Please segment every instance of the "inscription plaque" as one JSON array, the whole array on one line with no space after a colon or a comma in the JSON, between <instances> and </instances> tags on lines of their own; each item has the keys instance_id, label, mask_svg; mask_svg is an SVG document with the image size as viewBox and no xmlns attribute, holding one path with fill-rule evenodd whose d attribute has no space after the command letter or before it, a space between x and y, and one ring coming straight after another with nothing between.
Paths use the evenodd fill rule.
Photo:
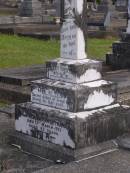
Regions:
<instances>
[{"instance_id":1,"label":"inscription plaque","mask_svg":"<svg viewBox=\"0 0 130 173\"><path fill-rule=\"evenodd\" d=\"M62 146L69 147L73 149L75 148L75 144L71 138L69 134L69 130L66 128L60 125L60 122L56 121L51 121L43 119L44 120L39 120L28 117L28 115L26 115L26 112L23 112L23 116L22 114L18 119L15 120L15 129L20 132L39 139L47 141L52 143L61 145Z\"/></svg>"},{"instance_id":2,"label":"inscription plaque","mask_svg":"<svg viewBox=\"0 0 130 173\"><path fill-rule=\"evenodd\" d=\"M75 0L65 0L65 21L63 24L61 31L61 58L74 59L84 59L86 58L85 47L85 41L83 32L81 28L76 24L75 19L76 21L75 15L82 15L83 9L83 4L84 0L79 0L81 1Z\"/></svg>"}]
</instances>

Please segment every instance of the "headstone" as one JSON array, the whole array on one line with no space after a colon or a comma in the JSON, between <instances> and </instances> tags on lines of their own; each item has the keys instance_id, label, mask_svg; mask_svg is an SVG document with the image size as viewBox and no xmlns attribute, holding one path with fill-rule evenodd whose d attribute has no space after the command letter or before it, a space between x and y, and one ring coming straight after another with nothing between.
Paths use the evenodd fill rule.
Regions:
<instances>
[{"instance_id":1,"label":"headstone","mask_svg":"<svg viewBox=\"0 0 130 173\"><path fill-rule=\"evenodd\" d=\"M40 0L22 0L19 6L19 16L28 17L37 16L41 16L42 14L42 5Z\"/></svg>"},{"instance_id":2,"label":"headstone","mask_svg":"<svg viewBox=\"0 0 130 173\"><path fill-rule=\"evenodd\" d=\"M33 12L32 7L32 0L22 0L21 3L21 5L19 7L19 14L20 16L24 16L28 17L32 16Z\"/></svg>"},{"instance_id":3,"label":"headstone","mask_svg":"<svg viewBox=\"0 0 130 173\"><path fill-rule=\"evenodd\" d=\"M40 17L38 18L42 17L44 19L48 18L48 22L51 15L52 18L53 17L63 18L64 16L63 10L64 6L64 0L59 0L61 1L57 0L50 1L44 0L21 0L19 4L19 16L28 17Z\"/></svg>"},{"instance_id":4,"label":"headstone","mask_svg":"<svg viewBox=\"0 0 130 173\"><path fill-rule=\"evenodd\" d=\"M112 46L112 53L108 53L106 57L106 62L107 64L112 66L114 70L115 69L121 69L130 68L130 0L128 0L128 25L126 29L126 32L123 32L121 35L121 40L119 41L114 42Z\"/></svg>"},{"instance_id":5,"label":"headstone","mask_svg":"<svg viewBox=\"0 0 130 173\"><path fill-rule=\"evenodd\" d=\"M15 128L16 132L14 138L12 139L13 143L20 145L23 149L35 154L54 160L63 159L67 161L75 159L79 149L113 138L121 134L125 129L124 123L121 124L122 120L116 118L119 114L119 112L125 111L123 107L116 103L117 98L116 85L112 82L103 80L101 74L102 67L101 62L92 60L86 58L85 47L84 29L83 27L84 17L86 12L84 7L86 5L84 0L65 0L65 19L61 31L61 58L46 63L47 71L46 78L32 82L31 102L16 105L15 120ZM115 125L116 127L116 134L115 131Z\"/></svg>"}]
</instances>

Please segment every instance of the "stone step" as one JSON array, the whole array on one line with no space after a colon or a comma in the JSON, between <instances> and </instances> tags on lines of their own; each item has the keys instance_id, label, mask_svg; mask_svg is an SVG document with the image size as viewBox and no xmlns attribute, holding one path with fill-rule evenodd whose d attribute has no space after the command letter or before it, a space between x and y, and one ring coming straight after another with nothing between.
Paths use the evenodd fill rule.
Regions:
<instances>
[{"instance_id":1,"label":"stone step","mask_svg":"<svg viewBox=\"0 0 130 173\"><path fill-rule=\"evenodd\" d=\"M118 104L107 106L102 109L98 109L91 111L81 112L77 113L73 113L60 110L44 106L39 106L38 104L27 103L21 104L16 106L16 116L15 127L17 132L11 138L12 143L19 145L26 151L54 160L60 159L66 161L74 160L78 155L78 159L83 153L85 154L81 148L91 146L107 140L112 139L123 134L123 133L129 129L130 124L129 115L130 109L129 107L121 106ZM24 126L23 126L21 122L24 122ZM64 139L61 137L64 136Z\"/></svg>"},{"instance_id":2,"label":"stone step","mask_svg":"<svg viewBox=\"0 0 130 173\"><path fill-rule=\"evenodd\" d=\"M50 61L49 60L46 64L47 74L47 78L55 80L58 80L63 82L76 83L81 83L93 81L100 79L101 79L102 63L103 62L89 59L79 60L70 60L64 59L60 58L62 59L57 59Z\"/></svg>"},{"instance_id":3,"label":"stone step","mask_svg":"<svg viewBox=\"0 0 130 173\"><path fill-rule=\"evenodd\" d=\"M107 81L101 80L80 84L66 83L58 81L47 79L41 79L43 80L39 80L32 82L31 89L31 101L38 104L43 105L50 106L56 108L73 112L77 112L81 111L90 110L94 108L97 108L115 103L117 98L116 91L116 84Z\"/></svg>"}]
</instances>

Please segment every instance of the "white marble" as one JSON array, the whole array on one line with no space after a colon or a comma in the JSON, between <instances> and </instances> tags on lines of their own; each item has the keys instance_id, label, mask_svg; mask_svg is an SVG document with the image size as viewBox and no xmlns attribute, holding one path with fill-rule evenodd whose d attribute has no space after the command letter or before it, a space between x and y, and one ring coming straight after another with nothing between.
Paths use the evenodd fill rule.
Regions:
<instances>
[{"instance_id":1,"label":"white marble","mask_svg":"<svg viewBox=\"0 0 130 173\"><path fill-rule=\"evenodd\" d=\"M64 82L75 83L79 84L81 83L93 81L101 79L102 76L100 72L102 68L102 67L100 62L86 59L84 60L79 60L76 62L75 60L71 61L67 60L67 61L61 59L57 59L57 61L52 61L52 65L54 63L54 67L48 68L47 72L47 76L49 79L58 80ZM83 72L79 77L78 73L80 69L77 67L80 67L80 65L86 66L86 70L84 70L84 74ZM70 67L71 65L76 68L77 68L78 71L74 72L76 73L71 72ZM58 65L55 66L55 64L56 64Z\"/></svg>"},{"instance_id":2,"label":"white marble","mask_svg":"<svg viewBox=\"0 0 130 173\"><path fill-rule=\"evenodd\" d=\"M54 91L54 90L48 88L48 89L39 91L39 88L36 88L32 90L31 95L31 101L35 103L45 105L54 107L66 110L68 109L67 97L64 96L59 93Z\"/></svg>"},{"instance_id":3,"label":"white marble","mask_svg":"<svg viewBox=\"0 0 130 173\"><path fill-rule=\"evenodd\" d=\"M16 130L25 134L29 134L27 135L32 136L32 130L36 129L35 130L39 131L39 134L38 133L37 138L41 139L41 137L40 135L42 135L42 140L43 140L56 144L60 144L58 145L64 146L64 145L69 147L73 149L75 148L75 144L74 142L69 135L68 130L65 128L59 125L58 123L54 122L53 123L48 121L40 121L24 116L24 112L23 111L23 115L18 118L15 122L15 128Z\"/></svg>"},{"instance_id":4,"label":"white marble","mask_svg":"<svg viewBox=\"0 0 130 173\"><path fill-rule=\"evenodd\" d=\"M65 0L65 15L67 18L71 18L74 17L73 8L77 14L82 14L83 8L83 6L84 0Z\"/></svg>"},{"instance_id":5,"label":"white marble","mask_svg":"<svg viewBox=\"0 0 130 173\"><path fill-rule=\"evenodd\" d=\"M87 118L87 117L91 116L96 113L103 112L107 111L105 110L111 110L109 109L120 107L120 105L118 104L111 104L113 105L106 106L102 108L98 109L95 109L90 111L80 112L76 114L76 112L73 116L72 113L70 117L73 118L77 117L83 119Z\"/></svg>"},{"instance_id":6,"label":"white marble","mask_svg":"<svg viewBox=\"0 0 130 173\"><path fill-rule=\"evenodd\" d=\"M104 80L98 80L96 81L91 82L82 84L89 87L98 87L109 84L112 84L112 82Z\"/></svg>"},{"instance_id":7,"label":"white marble","mask_svg":"<svg viewBox=\"0 0 130 173\"><path fill-rule=\"evenodd\" d=\"M76 25L74 21L75 21L75 15L82 15L83 10L83 6L84 0L65 0L65 17L66 19L64 23L63 21L63 25L61 31L61 58L73 59L77 60L79 59L83 59L87 57L85 51L85 41L83 32L80 27ZM75 14L73 13L75 12Z\"/></svg>"},{"instance_id":8,"label":"white marble","mask_svg":"<svg viewBox=\"0 0 130 173\"><path fill-rule=\"evenodd\" d=\"M95 90L92 94L90 94L88 99L86 103L85 105L84 103L84 109L94 109L95 108L104 106L112 104L114 101L115 100L112 95L105 94L102 90L98 91Z\"/></svg>"},{"instance_id":9,"label":"white marble","mask_svg":"<svg viewBox=\"0 0 130 173\"><path fill-rule=\"evenodd\" d=\"M116 100L114 92L115 91L111 88L112 82L101 80L79 84L68 83L64 82L47 79L43 80L38 80L32 89L31 96L31 101L38 104L45 105L56 108L70 111L74 111L75 106L77 106L77 110L81 110L93 109L99 107L105 106L111 104ZM109 86L112 91L108 92ZM82 93L84 90L84 94L80 94L80 92Z\"/></svg>"},{"instance_id":10,"label":"white marble","mask_svg":"<svg viewBox=\"0 0 130 173\"><path fill-rule=\"evenodd\" d=\"M64 71L62 68L58 69L58 68L52 71L49 71L48 76L50 79L57 80L64 82L75 83L79 84L81 83L88 82L101 79L101 77L102 77L100 72L99 72L95 69L90 69L86 70L86 72L82 75L79 77L69 72L68 67L66 67L66 70L64 67Z\"/></svg>"},{"instance_id":11,"label":"white marble","mask_svg":"<svg viewBox=\"0 0 130 173\"><path fill-rule=\"evenodd\" d=\"M75 24L73 19L70 20L66 20L66 22L64 22L62 27L61 30L61 58L68 59L72 60L70 59L76 60L85 59L87 57L85 51L85 41L84 37L83 32L80 28L75 25L77 24Z\"/></svg>"}]
</instances>

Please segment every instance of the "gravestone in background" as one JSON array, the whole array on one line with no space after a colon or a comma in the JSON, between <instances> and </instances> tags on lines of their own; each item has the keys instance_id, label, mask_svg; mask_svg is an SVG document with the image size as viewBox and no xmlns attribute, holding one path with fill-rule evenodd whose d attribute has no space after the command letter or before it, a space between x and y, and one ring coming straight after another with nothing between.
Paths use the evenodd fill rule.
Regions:
<instances>
[{"instance_id":1,"label":"gravestone in background","mask_svg":"<svg viewBox=\"0 0 130 173\"><path fill-rule=\"evenodd\" d=\"M86 1L82 0L65 0L65 19L61 31L61 58L47 62L46 65L47 71L46 78L32 82L31 91L31 102L16 105L15 120L15 128L16 132L11 140L14 144L21 145L22 149L26 150L30 152L53 160L62 159L69 161L75 159L79 153L79 149L113 138L123 133L128 127L125 123L128 115L125 109L118 104L116 104L117 95L116 90L116 85L112 82L103 80L101 74L102 66L101 62L95 60L87 59L87 55L85 52L85 41L84 36L86 23L85 25L86 7ZM125 111L125 119L123 114Z\"/></svg>"},{"instance_id":2,"label":"gravestone in background","mask_svg":"<svg viewBox=\"0 0 130 173\"><path fill-rule=\"evenodd\" d=\"M128 0L128 20L127 33L130 34L130 0Z\"/></svg>"},{"instance_id":3,"label":"gravestone in background","mask_svg":"<svg viewBox=\"0 0 130 173\"><path fill-rule=\"evenodd\" d=\"M63 17L64 13L63 15L63 6L64 8L63 4L64 0L54 0L51 2L52 1L42 0L21 0L21 2L19 6L19 15L22 16L30 17L33 16L39 16L39 17L43 15L43 16L45 15L49 15L55 17Z\"/></svg>"},{"instance_id":4,"label":"gravestone in background","mask_svg":"<svg viewBox=\"0 0 130 173\"><path fill-rule=\"evenodd\" d=\"M126 32L123 32L121 35L121 40L119 41L114 42L112 46L112 53L108 53L106 57L106 62L107 64L112 66L112 68L116 70L117 69L123 69L130 68L130 0L128 0L128 25L126 29Z\"/></svg>"},{"instance_id":5,"label":"gravestone in background","mask_svg":"<svg viewBox=\"0 0 130 173\"><path fill-rule=\"evenodd\" d=\"M33 15L32 2L32 0L22 0L21 3L21 5L19 7L19 14L20 16L24 16L29 17Z\"/></svg>"}]
</instances>

